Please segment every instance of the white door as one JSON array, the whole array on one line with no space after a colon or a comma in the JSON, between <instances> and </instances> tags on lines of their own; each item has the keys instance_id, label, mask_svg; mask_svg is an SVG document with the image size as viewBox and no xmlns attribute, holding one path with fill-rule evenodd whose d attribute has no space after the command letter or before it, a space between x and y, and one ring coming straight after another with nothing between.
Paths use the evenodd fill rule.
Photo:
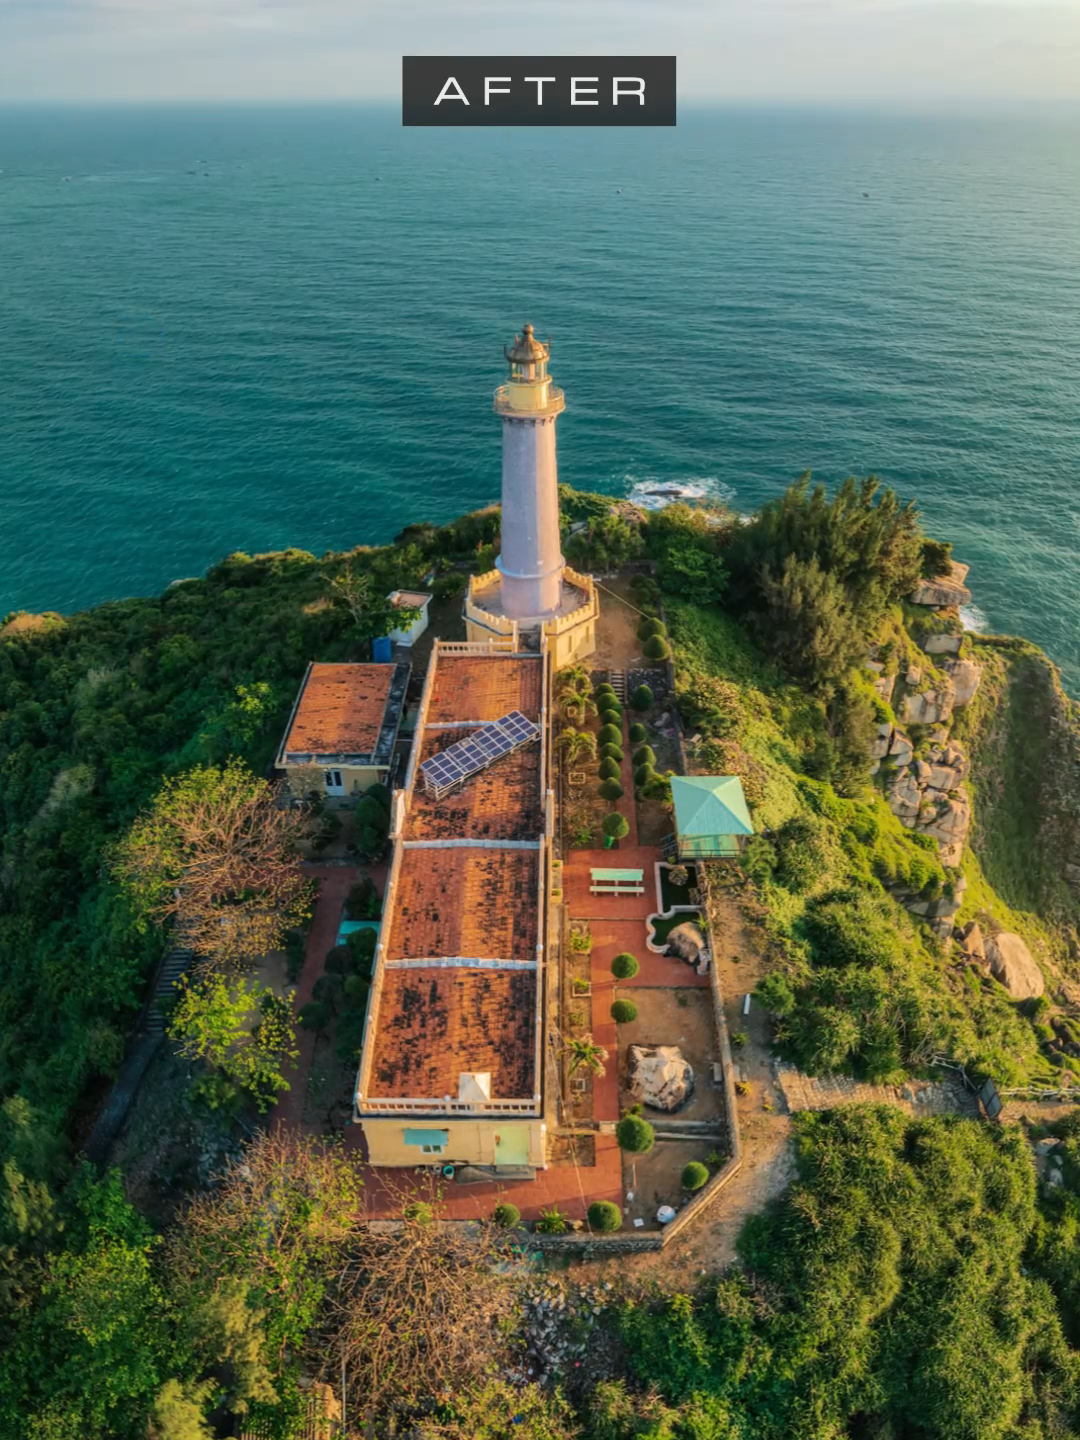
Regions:
<instances>
[{"instance_id":1,"label":"white door","mask_svg":"<svg viewBox=\"0 0 1080 1440\"><path fill-rule=\"evenodd\" d=\"M336 769L331 769L324 772L326 793L335 796L344 796L345 788L341 771Z\"/></svg>"}]
</instances>

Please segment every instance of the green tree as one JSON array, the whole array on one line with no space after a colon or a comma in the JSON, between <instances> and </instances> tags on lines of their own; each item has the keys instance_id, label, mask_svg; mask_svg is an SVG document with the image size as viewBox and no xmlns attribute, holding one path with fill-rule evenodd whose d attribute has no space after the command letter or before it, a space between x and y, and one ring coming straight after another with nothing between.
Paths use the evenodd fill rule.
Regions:
<instances>
[{"instance_id":1,"label":"green tree","mask_svg":"<svg viewBox=\"0 0 1080 1440\"><path fill-rule=\"evenodd\" d=\"M257 982L231 981L219 973L213 973L196 982L184 982L167 1031L178 1044L178 1052L190 1058L198 1058L215 1067L250 1094L261 1111L270 1108L280 1091L290 1089L281 1068L298 1057L290 1005Z\"/></svg>"},{"instance_id":2,"label":"green tree","mask_svg":"<svg viewBox=\"0 0 1080 1440\"><path fill-rule=\"evenodd\" d=\"M633 1114L628 1114L618 1121L616 1128L616 1137L619 1147L631 1153L639 1154L646 1153L652 1149L655 1142L655 1133L651 1124L640 1116Z\"/></svg>"}]
</instances>

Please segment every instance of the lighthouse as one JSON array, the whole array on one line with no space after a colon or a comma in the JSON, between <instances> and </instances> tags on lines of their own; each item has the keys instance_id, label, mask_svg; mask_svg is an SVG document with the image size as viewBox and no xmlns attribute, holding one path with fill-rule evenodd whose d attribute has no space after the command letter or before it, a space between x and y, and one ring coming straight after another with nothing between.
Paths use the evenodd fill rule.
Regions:
<instances>
[{"instance_id":1,"label":"lighthouse","mask_svg":"<svg viewBox=\"0 0 1080 1440\"><path fill-rule=\"evenodd\" d=\"M495 570L472 579L464 608L468 635L473 641L507 637L518 645L536 649L544 636L558 666L590 654L595 647L595 624L599 606L593 578L577 574L566 566L561 547L556 450L556 420L565 408L564 395L548 375L549 346L537 340L530 323L502 351L509 366L509 378L495 390L494 410L502 422L501 542Z\"/></svg>"},{"instance_id":2,"label":"lighthouse","mask_svg":"<svg viewBox=\"0 0 1080 1440\"><path fill-rule=\"evenodd\" d=\"M553 384L548 372L549 348L535 338L532 324L525 324L522 332L503 353L510 367L510 379L495 391L494 408L502 421L501 552L495 564L502 578L501 588L504 614L521 622L554 617L560 607L564 561L561 551L556 464L556 420L565 408L564 393Z\"/></svg>"}]
</instances>

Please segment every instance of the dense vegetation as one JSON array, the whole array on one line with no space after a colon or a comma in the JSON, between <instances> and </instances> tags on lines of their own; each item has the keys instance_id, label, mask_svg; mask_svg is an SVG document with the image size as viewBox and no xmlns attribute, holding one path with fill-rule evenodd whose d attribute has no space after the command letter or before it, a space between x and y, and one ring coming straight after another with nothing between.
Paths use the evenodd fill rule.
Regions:
<instances>
[{"instance_id":1,"label":"dense vegetation","mask_svg":"<svg viewBox=\"0 0 1080 1440\"><path fill-rule=\"evenodd\" d=\"M493 560L499 515L487 510L446 527L410 526L394 545L340 556L231 556L202 579L74 616L12 617L0 636L0 1432L66 1440L201 1440L242 1413L269 1438L296 1434L307 1403L300 1379L347 1367L372 1434L534 1440L929 1440L936 1436L1042 1440L1080 1434L1080 1142L1071 1121L1061 1125L1062 1184L1036 1192L1030 1152L1019 1130L858 1110L799 1119L799 1180L743 1237L741 1266L687 1294L622 1292L590 1325L596 1351L561 1395L523 1380L520 1275L499 1249L519 1217L506 1205L470 1249L433 1223L430 1205L402 1195L400 1233L364 1232L359 1174L341 1150L282 1148L257 1135L213 1191L184 1203L162 1233L129 1202L120 1176L72 1163L89 1114L118 1063L162 944L172 890L187 853L170 830L182 799L232 791L254 804L308 660L362 658L390 620L384 595L432 575L435 594L452 595ZM954 882L930 844L902 827L868 779L869 742L885 711L861 673L870 639L909 644L903 595L948 552L921 535L915 512L872 482L849 482L831 499L802 481L745 526L723 512L674 505L642 520L604 497L563 493L567 557L596 571L649 562L633 592L646 613L641 644L674 661L677 699L701 769L741 775L759 833L746 852L747 896L771 964L759 995L774 1017L777 1046L806 1068L882 1079L929 1071L944 1056L1004 1081L1043 1077L1038 1011L955 965L900 900L941 896ZM294 1040L291 1018L223 953L180 1000L169 1027L175 1045L213 1070L200 1102L219 1104L230 1085L266 1104L281 1087ZM996 897L1047 915L1064 902L1048 871L1027 877L1021 859L1040 822L1025 798L1014 812L997 781L1026 775L1021 733L1049 704L1024 686L996 749L988 709L1011 692L1004 662L965 724L1004 769L986 789L986 875L972 862L963 918ZM354 1051L371 971L370 931L332 953L302 1023ZM240 915L252 888L232 875L205 903ZM385 844L385 797L365 799L371 854ZM626 1116L619 1141L644 1153L656 1137L640 1115ZM559 700L579 721L604 698L586 687ZM301 919L305 897L296 889L274 934ZM377 896L355 892L350 915L378 915ZM608 1057L593 1045L573 1061L596 1071ZM638 962L626 954L612 971L631 977Z\"/></svg>"}]
</instances>

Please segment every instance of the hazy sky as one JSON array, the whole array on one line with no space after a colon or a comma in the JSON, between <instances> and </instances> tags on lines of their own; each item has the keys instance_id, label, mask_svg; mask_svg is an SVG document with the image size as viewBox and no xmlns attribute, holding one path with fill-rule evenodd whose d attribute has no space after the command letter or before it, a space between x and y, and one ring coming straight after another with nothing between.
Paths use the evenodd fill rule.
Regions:
<instances>
[{"instance_id":1,"label":"hazy sky","mask_svg":"<svg viewBox=\"0 0 1080 1440\"><path fill-rule=\"evenodd\" d=\"M401 53L675 53L678 58L681 99L846 102L872 100L921 106L972 100L1080 100L1080 0L710 0L426 0L0 0L0 100L214 99L395 99L399 94Z\"/></svg>"}]
</instances>

